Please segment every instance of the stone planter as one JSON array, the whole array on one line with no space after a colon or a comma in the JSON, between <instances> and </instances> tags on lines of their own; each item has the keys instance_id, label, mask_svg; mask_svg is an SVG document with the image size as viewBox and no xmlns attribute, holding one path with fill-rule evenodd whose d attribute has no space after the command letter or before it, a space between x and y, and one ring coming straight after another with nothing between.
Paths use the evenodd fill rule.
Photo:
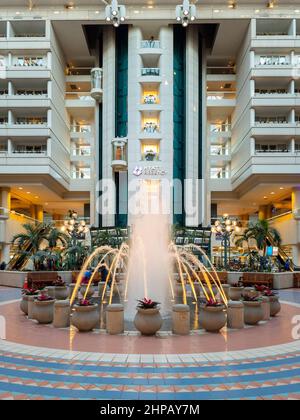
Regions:
<instances>
[{"instance_id":1,"label":"stone planter","mask_svg":"<svg viewBox=\"0 0 300 420\"><path fill-rule=\"evenodd\" d=\"M47 286L45 289L46 294L54 299L55 299L55 286Z\"/></svg>"},{"instance_id":2,"label":"stone planter","mask_svg":"<svg viewBox=\"0 0 300 420\"><path fill-rule=\"evenodd\" d=\"M244 312L245 324L250 325L255 325L259 323L259 322L263 320L264 315L261 301L257 301L251 302L244 301Z\"/></svg>"},{"instance_id":3,"label":"stone planter","mask_svg":"<svg viewBox=\"0 0 300 420\"><path fill-rule=\"evenodd\" d=\"M219 293L218 288L214 285L212 285L212 290L215 297L217 297L218 293ZM204 287L207 293L210 298L213 296L211 296L211 292L210 290L206 284L204 284Z\"/></svg>"},{"instance_id":4,"label":"stone planter","mask_svg":"<svg viewBox=\"0 0 300 420\"><path fill-rule=\"evenodd\" d=\"M155 335L159 331L162 326L163 322L160 312L159 308L148 309L144 309L138 308L137 313L134 320L134 324L137 330L143 335L150 336Z\"/></svg>"},{"instance_id":5,"label":"stone planter","mask_svg":"<svg viewBox=\"0 0 300 420\"><path fill-rule=\"evenodd\" d=\"M227 299L230 300L229 291L230 293L230 285L226 284L223 284L222 287Z\"/></svg>"},{"instance_id":6,"label":"stone planter","mask_svg":"<svg viewBox=\"0 0 300 420\"><path fill-rule=\"evenodd\" d=\"M77 284L73 283L68 285L69 295L69 299L71 299L73 295L74 290L75 290L76 285ZM78 290L75 297L76 300L78 297Z\"/></svg>"},{"instance_id":7,"label":"stone planter","mask_svg":"<svg viewBox=\"0 0 300 420\"><path fill-rule=\"evenodd\" d=\"M172 328L173 334L180 335L189 335L190 331L190 308L188 305L178 304L177 305L173 305L172 316Z\"/></svg>"},{"instance_id":8,"label":"stone planter","mask_svg":"<svg viewBox=\"0 0 300 420\"><path fill-rule=\"evenodd\" d=\"M24 295L23 294L22 299L20 303L20 308L22 312L26 315L28 315L28 305L29 297L32 295Z\"/></svg>"},{"instance_id":9,"label":"stone planter","mask_svg":"<svg viewBox=\"0 0 300 420\"><path fill-rule=\"evenodd\" d=\"M87 299L91 299L92 298L94 294L94 290L93 285L91 285L88 290L87 296L86 297ZM82 285L80 289L80 294L81 292L82 297L84 297L87 289L87 285Z\"/></svg>"},{"instance_id":10,"label":"stone planter","mask_svg":"<svg viewBox=\"0 0 300 420\"><path fill-rule=\"evenodd\" d=\"M235 301L237 301L241 300L244 288L242 287L230 287L229 294L230 300Z\"/></svg>"},{"instance_id":11,"label":"stone planter","mask_svg":"<svg viewBox=\"0 0 300 420\"><path fill-rule=\"evenodd\" d=\"M106 308L106 330L108 334L112 335L123 334L124 332L124 306L121 304L111 304L113 305L108 305Z\"/></svg>"},{"instance_id":12,"label":"stone planter","mask_svg":"<svg viewBox=\"0 0 300 420\"><path fill-rule=\"evenodd\" d=\"M92 331L95 327L96 329L97 324L99 321L99 315L97 311L97 309L98 305L94 305L88 306L84 306L74 305L75 310L73 314L71 319L72 325L73 325L81 332L87 332Z\"/></svg>"},{"instance_id":13,"label":"stone planter","mask_svg":"<svg viewBox=\"0 0 300 420\"><path fill-rule=\"evenodd\" d=\"M54 300L45 301L41 301L35 300L33 305L34 307L33 311L34 315L34 319L35 319L41 324L49 324L53 322L54 312L54 306L55 300L53 299Z\"/></svg>"},{"instance_id":14,"label":"stone planter","mask_svg":"<svg viewBox=\"0 0 300 420\"><path fill-rule=\"evenodd\" d=\"M203 318L202 322L203 328L208 332L218 333L226 324L227 320L226 314L224 306L212 307L205 306L204 308L203 306Z\"/></svg>"},{"instance_id":15,"label":"stone planter","mask_svg":"<svg viewBox=\"0 0 300 420\"><path fill-rule=\"evenodd\" d=\"M263 321L269 321L270 319L270 301L269 297L264 296L262 297L261 297L263 312Z\"/></svg>"},{"instance_id":16,"label":"stone planter","mask_svg":"<svg viewBox=\"0 0 300 420\"><path fill-rule=\"evenodd\" d=\"M28 319L35 319L34 312L34 301L36 297L37 296L28 296Z\"/></svg>"},{"instance_id":17,"label":"stone planter","mask_svg":"<svg viewBox=\"0 0 300 420\"><path fill-rule=\"evenodd\" d=\"M280 304L278 296L271 296L270 298L269 296L270 304L270 313L271 317L275 317L281 310L281 304Z\"/></svg>"},{"instance_id":18,"label":"stone planter","mask_svg":"<svg viewBox=\"0 0 300 420\"><path fill-rule=\"evenodd\" d=\"M53 326L56 328L66 328L70 326L70 301L68 300L59 300L55 302L54 307L54 315Z\"/></svg>"},{"instance_id":19,"label":"stone planter","mask_svg":"<svg viewBox=\"0 0 300 420\"><path fill-rule=\"evenodd\" d=\"M69 291L67 286L56 286L54 292L56 301L57 300L64 300L68 298L69 296Z\"/></svg>"}]
</instances>

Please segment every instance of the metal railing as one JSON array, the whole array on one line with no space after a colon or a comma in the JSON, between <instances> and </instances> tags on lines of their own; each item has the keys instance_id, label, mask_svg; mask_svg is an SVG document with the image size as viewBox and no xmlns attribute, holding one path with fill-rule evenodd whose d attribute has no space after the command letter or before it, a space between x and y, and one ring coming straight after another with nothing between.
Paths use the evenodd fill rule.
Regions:
<instances>
[{"instance_id":1,"label":"metal railing","mask_svg":"<svg viewBox=\"0 0 300 420\"><path fill-rule=\"evenodd\" d=\"M210 75L234 75L236 74L236 70L235 67L231 66L208 66L207 69L207 74Z\"/></svg>"},{"instance_id":2,"label":"metal railing","mask_svg":"<svg viewBox=\"0 0 300 420\"><path fill-rule=\"evenodd\" d=\"M144 40L142 41L141 42L141 48L143 49L154 48L159 49L160 47L160 41L158 40Z\"/></svg>"},{"instance_id":3,"label":"metal railing","mask_svg":"<svg viewBox=\"0 0 300 420\"><path fill-rule=\"evenodd\" d=\"M143 77L148 76L160 76L160 68L142 68L141 70L141 74Z\"/></svg>"}]
</instances>

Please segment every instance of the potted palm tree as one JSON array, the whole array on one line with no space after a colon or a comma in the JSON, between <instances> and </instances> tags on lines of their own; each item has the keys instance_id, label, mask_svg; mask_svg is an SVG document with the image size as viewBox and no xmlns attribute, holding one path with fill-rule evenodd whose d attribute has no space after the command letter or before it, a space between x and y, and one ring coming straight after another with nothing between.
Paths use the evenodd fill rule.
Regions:
<instances>
[{"instance_id":1,"label":"potted palm tree","mask_svg":"<svg viewBox=\"0 0 300 420\"><path fill-rule=\"evenodd\" d=\"M227 319L225 308L224 304L223 304L216 300L208 299L202 308L203 312L202 323L203 328L208 332L212 332L214 333L218 332L226 325Z\"/></svg>"},{"instance_id":2,"label":"potted palm tree","mask_svg":"<svg viewBox=\"0 0 300 420\"><path fill-rule=\"evenodd\" d=\"M97 325L99 321L99 315L97 309L99 305L91 303L88 299L81 299L78 303L74 305L74 312L71 318L72 324L81 332L88 332L93 330Z\"/></svg>"},{"instance_id":3,"label":"potted palm tree","mask_svg":"<svg viewBox=\"0 0 300 420\"><path fill-rule=\"evenodd\" d=\"M43 291L34 301L34 316L38 323L43 324L49 324L53 322L54 310L54 305L55 299L54 299L48 295L46 295Z\"/></svg>"},{"instance_id":4,"label":"potted palm tree","mask_svg":"<svg viewBox=\"0 0 300 420\"><path fill-rule=\"evenodd\" d=\"M144 298L143 300L138 300L137 313L134 320L134 324L137 330L143 335L150 336L155 335L159 331L162 326L163 322L160 312L159 303L151 300L151 299Z\"/></svg>"}]
</instances>

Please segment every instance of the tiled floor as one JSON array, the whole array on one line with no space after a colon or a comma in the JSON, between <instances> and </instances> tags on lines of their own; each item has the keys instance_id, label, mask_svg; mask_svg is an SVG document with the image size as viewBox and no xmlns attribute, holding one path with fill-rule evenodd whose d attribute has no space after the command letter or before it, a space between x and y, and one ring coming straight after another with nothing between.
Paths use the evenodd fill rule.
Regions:
<instances>
[{"instance_id":1,"label":"tiled floor","mask_svg":"<svg viewBox=\"0 0 300 420\"><path fill-rule=\"evenodd\" d=\"M36 344L19 342L10 338L6 341L0 341L0 399L137 399L170 400L187 399L191 400L212 399L300 399L300 340L294 341L291 336L291 317L296 314L300 315L300 291L282 291L282 300L290 303L283 305L283 312L279 317L268 324L238 332L216 335L197 335L184 339L193 343L184 347L174 338L167 337L143 342L144 352L137 352L138 337L115 337L115 344L108 336L93 334L92 344L98 343L98 347L90 347L81 352L78 348L55 345L49 337L49 332L66 334L66 331L58 331L51 328L38 326L26 320L18 311L16 303L0 306L0 316L4 311L9 318L12 314L8 308L18 317L21 323L15 327L21 330L15 336L22 337L21 331L33 326ZM5 301L18 298L18 294L11 290L0 289L0 300ZM48 345L41 344L44 336L48 336ZM271 331L263 341L261 337L267 335L267 327ZM233 348L240 340L245 343ZM123 349L119 342L127 341ZM156 352L151 344L153 340L156 345ZM289 325L288 335L283 331ZM102 341L111 342L104 347ZM115 351L104 351L112 347ZM83 342L89 336L84 335ZM178 348L186 349L181 352Z\"/></svg>"}]
</instances>

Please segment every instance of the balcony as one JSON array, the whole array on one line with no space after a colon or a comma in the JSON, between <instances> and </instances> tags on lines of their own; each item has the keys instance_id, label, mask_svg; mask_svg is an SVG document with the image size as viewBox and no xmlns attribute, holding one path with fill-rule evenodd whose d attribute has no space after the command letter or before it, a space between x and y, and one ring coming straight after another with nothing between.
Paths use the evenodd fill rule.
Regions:
<instances>
[{"instance_id":1,"label":"balcony","mask_svg":"<svg viewBox=\"0 0 300 420\"><path fill-rule=\"evenodd\" d=\"M72 140L84 140L84 141L89 143L93 133L92 126L90 125L71 125L70 128L70 136Z\"/></svg>"},{"instance_id":2,"label":"balcony","mask_svg":"<svg viewBox=\"0 0 300 420\"><path fill-rule=\"evenodd\" d=\"M66 108L94 108L95 104L95 101L91 96L90 92L66 92L65 99L66 97Z\"/></svg>"},{"instance_id":3,"label":"balcony","mask_svg":"<svg viewBox=\"0 0 300 420\"><path fill-rule=\"evenodd\" d=\"M115 172L123 171L127 170L127 142L128 142L127 138L114 138L112 141L112 167Z\"/></svg>"},{"instance_id":4,"label":"balcony","mask_svg":"<svg viewBox=\"0 0 300 420\"><path fill-rule=\"evenodd\" d=\"M141 71L141 76L143 77L147 77L151 76L159 77L160 75L160 68L154 67L156 68L142 68Z\"/></svg>"},{"instance_id":5,"label":"balcony","mask_svg":"<svg viewBox=\"0 0 300 420\"><path fill-rule=\"evenodd\" d=\"M100 68L95 68L91 70L91 96L97 101L98 101L102 100L103 90L103 70Z\"/></svg>"},{"instance_id":6,"label":"balcony","mask_svg":"<svg viewBox=\"0 0 300 420\"><path fill-rule=\"evenodd\" d=\"M82 145L78 145L78 146L72 148L71 151L71 160L75 162L85 162L90 160L91 156L91 146L87 145L83 146Z\"/></svg>"},{"instance_id":7,"label":"balcony","mask_svg":"<svg viewBox=\"0 0 300 420\"><path fill-rule=\"evenodd\" d=\"M155 40L149 39L151 40L145 40L141 41L141 43L140 48L143 49L148 49L146 50L153 49L160 49L161 47L160 41L159 40Z\"/></svg>"},{"instance_id":8,"label":"balcony","mask_svg":"<svg viewBox=\"0 0 300 420\"><path fill-rule=\"evenodd\" d=\"M236 105L236 92L234 91L227 92L221 91L215 92L217 91L208 91L207 94L207 106L212 107L235 107Z\"/></svg>"}]
</instances>

